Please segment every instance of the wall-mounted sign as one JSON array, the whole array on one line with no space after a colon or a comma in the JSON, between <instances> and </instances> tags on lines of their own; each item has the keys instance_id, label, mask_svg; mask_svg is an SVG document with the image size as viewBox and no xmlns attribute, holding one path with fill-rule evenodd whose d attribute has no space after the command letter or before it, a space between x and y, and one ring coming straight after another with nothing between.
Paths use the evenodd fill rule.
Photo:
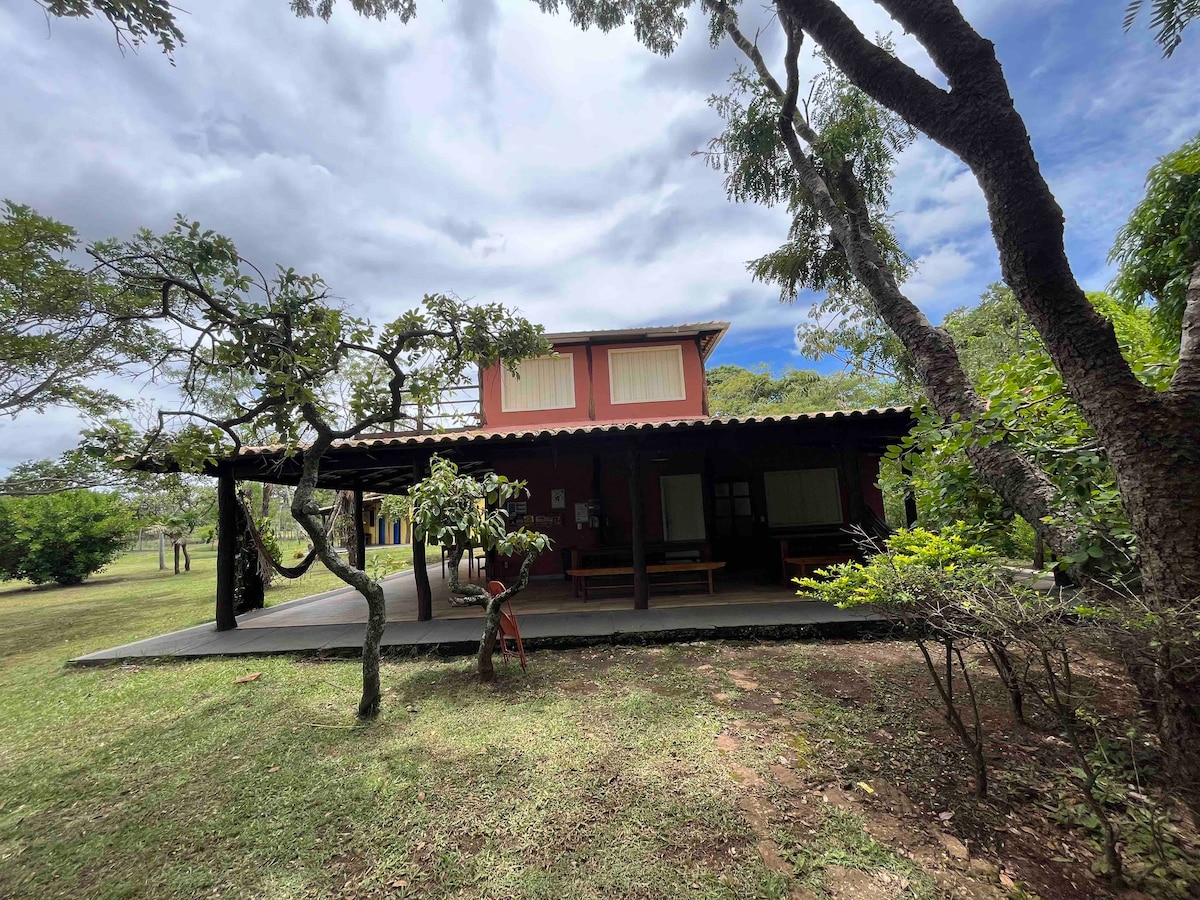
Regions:
<instances>
[{"instance_id":1,"label":"wall-mounted sign","mask_svg":"<svg viewBox=\"0 0 1200 900\"><path fill-rule=\"evenodd\" d=\"M544 514L533 516L534 525L538 527L553 526L562 526L562 514Z\"/></svg>"},{"instance_id":2,"label":"wall-mounted sign","mask_svg":"<svg viewBox=\"0 0 1200 900\"><path fill-rule=\"evenodd\" d=\"M578 502L574 504L574 521L578 524L587 524L589 521L589 508L587 502Z\"/></svg>"},{"instance_id":3,"label":"wall-mounted sign","mask_svg":"<svg viewBox=\"0 0 1200 900\"><path fill-rule=\"evenodd\" d=\"M566 509L565 489L553 489L551 492L551 509Z\"/></svg>"}]
</instances>

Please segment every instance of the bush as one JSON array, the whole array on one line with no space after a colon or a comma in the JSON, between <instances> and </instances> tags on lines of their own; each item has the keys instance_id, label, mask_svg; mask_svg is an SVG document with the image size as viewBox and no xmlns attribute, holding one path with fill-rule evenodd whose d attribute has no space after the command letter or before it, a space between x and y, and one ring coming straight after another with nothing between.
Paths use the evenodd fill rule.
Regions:
<instances>
[{"instance_id":1,"label":"bush","mask_svg":"<svg viewBox=\"0 0 1200 900\"><path fill-rule=\"evenodd\" d=\"M960 524L935 533L922 528L902 529L892 534L880 548L873 540L862 541L863 548L871 555L866 563L851 562L828 567L819 571L820 578L797 579L802 591L843 608L864 604L872 604L900 614L925 615L930 603L941 607L943 599L969 592L975 579L989 581L995 578L995 560L990 550L975 543L968 529Z\"/></svg>"},{"instance_id":2,"label":"bush","mask_svg":"<svg viewBox=\"0 0 1200 900\"><path fill-rule=\"evenodd\" d=\"M133 519L117 496L81 490L46 496L22 498L0 498L0 580L23 579L39 584L53 581L62 584L79 584L88 576L102 569L126 548L133 529Z\"/></svg>"}]
</instances>

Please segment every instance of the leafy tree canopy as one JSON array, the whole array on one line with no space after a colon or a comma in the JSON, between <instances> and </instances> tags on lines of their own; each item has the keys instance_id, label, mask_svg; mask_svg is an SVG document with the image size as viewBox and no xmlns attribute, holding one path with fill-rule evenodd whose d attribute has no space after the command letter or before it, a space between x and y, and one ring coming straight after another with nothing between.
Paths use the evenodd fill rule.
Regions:
<instances>
[{"instance_id":1,"label":"leafy tree canopy","mask_svg":"<svg viewBox=\"0 0 1200 900\"><path fill-rule=\"evenodd\" d=\"M892 381L853 371L822 375L811 371L788 369L776 378L765 365L750 369L732 365L722 365L709 370L707 374L710 410L713 415L734 416L786 414L907 404L912 398L904 387Z\"/></svg>"},{"instance_id":2,"label":"leafy tree canopy","mask_svg":"<svg viewBox=\"0 0 1200 900\"><path fill-rule=\"evenodd\" d=\"M1094 567L1125 578L1132 575L1137 547L1115 485L1115 478L1105 450L1068 394L1039 337L1007 287L991 285L976 308L955 310L946 316L945 327L953 335L964 365L989 408L976 422L948 421L926 409L920 412L917 428L892 453L904 456L911 469L922 523L938 528L965 521L999 553L1029 557L1032 535L1027 528L1012 529L1014 512L973 471L963 452L973 443L1010 440L1047 472L1059 493L1061 508L1089 537L1079 552L1062 560L1063 565ZM1152 311L1143 307L1128 307L1103 293L1089 295L1096 308L1112 322L1125 357L1144 384L1165 391L1174 372L1178 348L1160 340L1152 324ZM898 469L888 469L892 481L903 479Z\"/></svg>"},{"instance_id":3,"label":"leafy tree canopy","mask_svg":"<svg viewBox=\"0 0 1200 900\"><path fill-rule=\"evenodd\" d=\"M1155 41L1162 47L1164 56L1170 57L1181 43L1184 29L1193 20L1200 16L1200 0L1150 0L1149 25L1155 33ZM1124 26L1127 32L1137 20L1143 8L1147 5L1144 0L1130 0L1125 13Z\"/></svg>"},{"instance_id":4,"label":"leafy tree canopy","mask_svg":"<svg viewBox=\"0 0 1200 900\"><path fill-rule=\"evenodd\" d=\"M115 495L83 490L45 496L21 498L0 497L0 580L23 579L39 584L53 581L62 584L77 584L112 561L126 548L133 525L127 506Z\"/></svg>"},{"instance_id":5,"label":"leafy tree canopy","mask_svg":"<svg viewBox=\"0 0 1200 900\"><path fill-rule=\"evenodd\" d=\"M1179 346L1189 281L1200 264L1200 133L1177 150L1163 157L1149 172L1146 179L1146 194L1119 232L1109 258L1120 267L1110 288L1117 298L1128 304L1137 305L1148 299L1154 303L1154 322L1163 340Z\"/></svg>"},{"instance_id":6,"label":"leafy tree canopy","mask_svg":"<svg viewBox=\"0 0 1200 900\"><path fill-rule=\"evenodd\" d=\"M0 416L12 416L29 411L40 412L53 405L72 405L89 414L111 409L119 402L114 395L89 383L100 377L154 368L162 362L169 349L166 336L150 322L152 299L143 294L124 292L95 272L81 268L69 259L80 245L75 230L24 206L5 201L0 219Z\"/></svg>"}]
</instances>

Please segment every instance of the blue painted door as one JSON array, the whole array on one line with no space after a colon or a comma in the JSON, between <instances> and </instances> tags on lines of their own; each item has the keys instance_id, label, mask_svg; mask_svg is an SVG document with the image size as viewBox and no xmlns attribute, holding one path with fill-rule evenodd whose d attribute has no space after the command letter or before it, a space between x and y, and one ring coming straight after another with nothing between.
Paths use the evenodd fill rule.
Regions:
<instances>
[{"instance_id":1,"label":"blue painted door","mask_svg":"<svg viewBox=\"0 0 1200 900\"><path fill-rule=\"evenodd\" d=\"M401 543L401 531L400 522L396 521L394 524L394 538L393 543L397 545Z\"/></svg>"},{"instance_id":2,"label":"blue painted door","mask_svg":"<svg viewBox=\"0 0 1200 900\"><path fill-rule=\"evenodd\" d=\"M385 541L386 532L385 527L385 520L381 515L378 520L379 542L382 545Z\"/></svg>"}]
</instances>

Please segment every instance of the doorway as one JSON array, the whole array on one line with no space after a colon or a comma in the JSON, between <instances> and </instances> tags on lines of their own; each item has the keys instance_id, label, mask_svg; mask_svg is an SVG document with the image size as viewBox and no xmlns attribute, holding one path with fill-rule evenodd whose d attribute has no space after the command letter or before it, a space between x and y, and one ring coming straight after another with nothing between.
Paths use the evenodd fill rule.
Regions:
<instances>
[{"instance_id":1,"label":"doorway","mask_svg":"<svg viewBox=\"0 0 1200 900\"><path fill-rule=\"evenodd\" d=\"M664 541L669 542L692 541L704 541L706 537L702 476L698 474L666 475L660 477L662 500Z\"/></svg>"}]
</instances>

